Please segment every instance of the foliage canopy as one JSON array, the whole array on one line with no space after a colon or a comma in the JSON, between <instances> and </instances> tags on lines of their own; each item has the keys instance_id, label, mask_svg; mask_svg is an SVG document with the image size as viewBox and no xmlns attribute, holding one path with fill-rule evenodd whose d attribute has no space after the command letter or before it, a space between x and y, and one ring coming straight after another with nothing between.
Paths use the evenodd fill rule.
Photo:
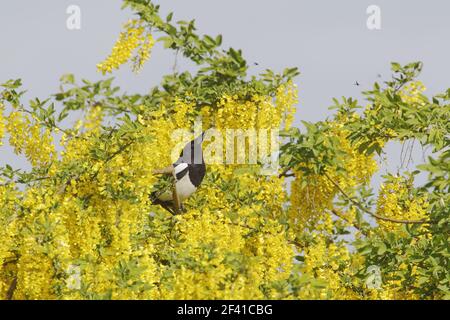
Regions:
<instances>
[{"instance_id":1,"label":"foliage canopy","mask_svg":"<svg viewBox=\"0 0 450 320\"><path fill-rule=\"evenodd\" d=\"M146 94L125 94L109 80L77 82L73 74L61 77L61 91L44 100L36 99L24 104L21 80L11 80L2 84L0 96L0 145L3 138L33 166L28 172L7 165L0 169L0 299L387 299L450 299L449 247L450 90L432 97L424 95L424 85L416 79L423 66L418 62L406 65L392 64L393 78L364 93L368 104L361 107L355 99L335 100L333 115L326 120L313 123L303 122L304 129L291 127L298 95L293 80L299 73L296 68L287 68L280 74L268 70L259 76L248 76L248 63L240 50L222 48L222 36L198 35L194 21L172 22L173 14L161 18L158 6L147 0L124 0L124 5L136 12L136 18L126 24L109 57L96 67L105 75L130 60L134 70L140 71L156 42L197 64L196 72L174 70ZM199 116L204 128L233 129L279 129L282 136L279 174L270 176L259 174L255 164L209 165L206 180L186 204L187 212L174 216L150 202L149 195L159 184L152 170L171 163L170 155L175 145L170 133L179 128L192 129ZM376 161L390 140L406 145L405 162L413 142L432 148L433 154L413 171L406 170L386 175L380 189L375 193L370 186L370 179L379 169ZM425 185L416 186L413 177L424 171L430 173ZM369 272L374 265L380 269L381 282L373 287L374 275ZM81 112L84 116L74 126L67 126L67 118ZM107 117L114 120L110 126L103 120Z\"/></svg>"}]
</instances>

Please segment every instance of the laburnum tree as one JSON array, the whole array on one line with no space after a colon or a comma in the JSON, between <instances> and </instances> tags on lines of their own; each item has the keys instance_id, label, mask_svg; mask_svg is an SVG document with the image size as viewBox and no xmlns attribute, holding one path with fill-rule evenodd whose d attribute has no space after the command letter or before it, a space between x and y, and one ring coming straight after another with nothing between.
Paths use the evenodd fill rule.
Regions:
<instances>
[{"instance_id":1,"label":"laburnum tree","mask_svg":"<svg viewBox=\"0 0 450 320\"><path fill-rule=\"evenodd\" d=\"M197 65L193 72L175 70L146 94L125 94L109 80L77 82L73 74L61 77L61 91L47 98L24 102L21 80L11 80L2 84L0 96L0 141L7 141L17 154L25 156L32 168L27 171L7 165L0 169L0 299L450 299L449 246L450 90L432 97L424 95L425 86L417 79L422 63L392 64L393 78L364 93L367 104L361 107L355 99L335 100L334 112L328 119L314 123L304 122L302 128L292 127L297 99L296 68L287 68L280 75L270 70L258 76L248 76L248 65L240 50L222 48L222 36L199 36L193 21L172 22L173 14L161 18L158 6L147 0L125 0L123 5L135 11L136 17L127 23L108 57L96 67L104 75L128 62L138 72L150 56L152 47L160 44ZM186 211L175 216L151 202L150 194L161 186L153 170L169 165L175 145L171 134L178 129L192 130L198 117L202 119L203 129L273 129L281 132L280 165L276 174L261 174L258 164L207 164L207 174L200 188L185 204ZM402 144L406 161L413 143L432 149L428 161L414 169L385 175L380 190L372 191L370 180L380 170L377 160L390 140ZM429 172L427 181L420 186L414 178L421 172ZM66 121L81 114L82 118L71 127Z\"/></svg>"}]
</instances>

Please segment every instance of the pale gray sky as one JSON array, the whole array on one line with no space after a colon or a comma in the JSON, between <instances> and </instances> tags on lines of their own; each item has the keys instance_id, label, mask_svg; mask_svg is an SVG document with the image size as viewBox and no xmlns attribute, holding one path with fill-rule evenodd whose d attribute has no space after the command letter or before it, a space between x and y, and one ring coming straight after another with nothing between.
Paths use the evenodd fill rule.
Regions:
<instances>
[{"instance_id":1,"label":"pale gray sky","mask_svg":"<svg viewBox=\"0 0 450 320\"><path fill-rule=\"evenodd\" d=\"M200 33L223 34L225 45L243 49L245 55L250 62L258 62L260 66L253 66L251 71L256 73L267 68L281 71L284 67L297 66L303 74L297 79L300 92L297 120L315 121L323 119L330 113L327 109L331 104L331 98L345 96L361 97L359 92L370 87L380 73L386 79L389 75L390 61L397 61L403 63L419 60L424 61L424 70L421 77L431 93L441 92L449 87L450 55L450 45L448 39L450 32L450 2L438 0L423 1L413 0L345 0L339 1L309 0L161 0L162 12L174 11L176 20L195 18ZM60 76L65 73L74 73L78 79L83 78L94 80L102 78L96 71L96 64L106 57L130 13L120 10L121 0L17 0L1 2L0 7L0 83L12 78L23 78L24 87L28 90L27 99L36 96L43 98L57 91ZM116 83L128 92L145 92L160 81L162 75L168 73L173 63L174 56L159 45L154 49L152 57L140 75L135 75L126 67L115 73ZM381 8L382 30L371 31L366 28L366 8L373 3ZM81 8L82 18L81 30L70 31L66 27L66 8L70 5L77 5ZM8 148L3 147L0 151L0 165L11 161L17 167L24 166L24 161L13 156ZM399 147L389 147L391 168L398 164ZM353 85L354 81L361 83L360 88ZM418 159L420 152L415 152Z\"/></svg>"}]
</instances>

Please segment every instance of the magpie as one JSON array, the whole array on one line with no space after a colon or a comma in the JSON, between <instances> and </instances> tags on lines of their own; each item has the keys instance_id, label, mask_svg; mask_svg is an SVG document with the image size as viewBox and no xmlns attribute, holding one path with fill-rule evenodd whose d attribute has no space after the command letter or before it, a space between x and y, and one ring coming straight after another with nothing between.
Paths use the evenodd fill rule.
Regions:
<instances>
[{"instance_id":1,"label":"magpie","mask_svg":"<svg viewBox=\"0 0 450 320\"><path fill-rule=\"evenodd\" d=\"M159 190L152 193L150 197L153 204L161 206L172 214L177 214L184 209L182 203L186 199L194 193L200 185L206 173L206 167L203 156L201 143L202 144L205 132L203 132L200 136L186 144L182 151L178 160L174 163L166 168L156 170L152 173L165 175L166 178L162 178L159 183Z\"/></svg>"}]
</instances>

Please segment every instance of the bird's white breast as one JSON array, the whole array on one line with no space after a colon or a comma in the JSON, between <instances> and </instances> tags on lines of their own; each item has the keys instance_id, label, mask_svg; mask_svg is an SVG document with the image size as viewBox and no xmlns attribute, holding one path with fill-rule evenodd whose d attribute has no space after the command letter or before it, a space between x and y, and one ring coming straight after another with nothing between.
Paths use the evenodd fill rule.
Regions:
<instances>
[{"instance_id":1,"label":"bird's white breast","mask_svg":"<svg viewBox=\"0 0 450 320\"><path fill-rule=\"evenodd\" d=\"M176 182L176 189L179 199L182 201L187 198L193 193L196 191L196 187L192 184L189 178L189 174L185 174L181 179Z\"/></svg>"},{"instance_id":2,"label":"bird's white breast","mask_svg":"<svg viewBox=\"0 0 450 320\"><path fill-rule=\"evenodd\" d=\"M188 171L181 179L177 180L176 175L188 167L187 163L182 163L177 165L174 169L173 175L176 181L175 185L178 196L180 201L187 199L191 194L195 192L197 188L191 183ZM173 200L172 190L168 190L160 195L159 195L158 199L162 201L169 201Z\"/></svg>"}]
</instances>

